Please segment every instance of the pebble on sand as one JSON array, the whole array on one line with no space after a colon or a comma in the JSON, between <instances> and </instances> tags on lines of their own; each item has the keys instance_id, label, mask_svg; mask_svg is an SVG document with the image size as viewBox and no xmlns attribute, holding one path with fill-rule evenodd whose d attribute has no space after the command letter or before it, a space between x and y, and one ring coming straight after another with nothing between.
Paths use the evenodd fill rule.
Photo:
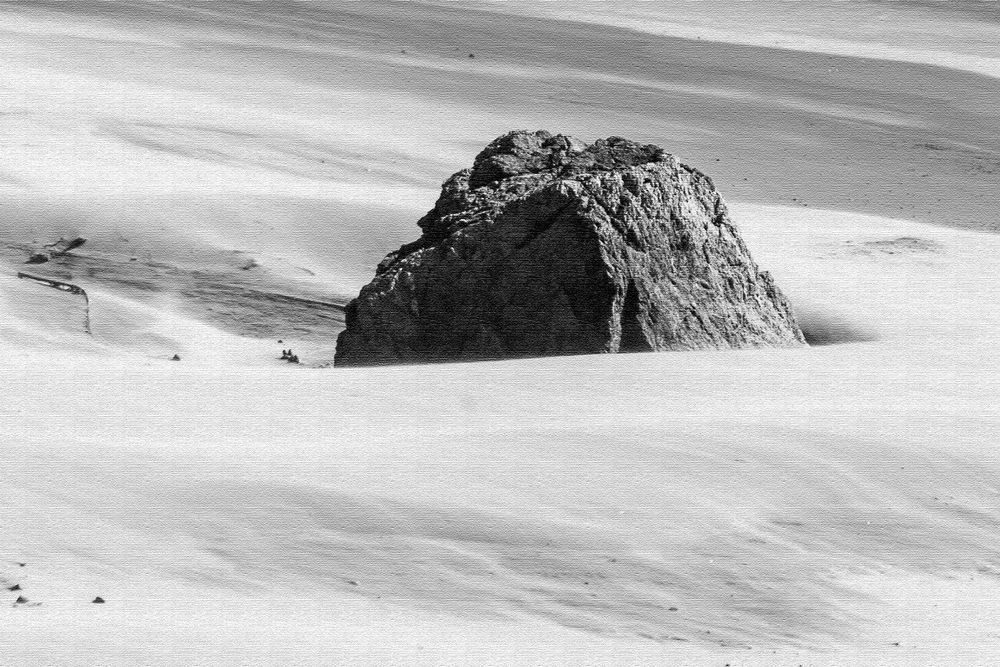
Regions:
<instances>
[{"instance_id":1,"label":"pebble on sand","mask_svg":"<svg viewBox=\"0 0 1000 667\"><path fill-rule=\"evenodd\" d=\"M106 602L105 601L102 597L98 596L99 597L95 597L92 603L97 604L103 604Z\"/></svg>"}]
</instances>

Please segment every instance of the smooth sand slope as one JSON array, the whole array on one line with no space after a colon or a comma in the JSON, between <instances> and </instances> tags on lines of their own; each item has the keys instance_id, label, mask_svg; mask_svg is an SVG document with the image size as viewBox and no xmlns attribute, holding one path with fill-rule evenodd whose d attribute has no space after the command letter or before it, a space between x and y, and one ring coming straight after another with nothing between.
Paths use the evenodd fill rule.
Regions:
<instances>
[{"instance_id":1,"label":"smooth sand slope","mask_svg":"<svg viewBox=\"0 0 1000 667\"><path fill-rule=\"evenodd\" d=\"M995 209L1000 82L965 68L792 50L674 37L543 18L420 3L18 3L0 3L0 137L0 373L4 483L0 487L0 579L11 604L0 605L4 660L37 663L554 664L992 664L1000 654L999 601L1000 459L996 453L1000 239ZM816 346L800 350L577 357L496 363L345 370L293 367L274 358L292 342L310 367L331 358L337 305L365 281L382 253L411 238L439 183L495 135L517 126L576 132L589 139L614 133L660 143L716 178L757 260L776 275ZM94 336L82 333L80 301L13 277L26 246L74 232L91 238L76 258L37 269L71 277L90 293ZM933 18L991 29L981 15L911 4L913 26ZM807 36L837 29L842 15L819 13L792 26ZM957 61L974 47L955 44Z\"/></svg>"},{"instance_id":2,"label":"smooth sand slope","mask_svg":"<svg viewBox=\"0 0 1000 667\"><path fill-rule=\"evenodd\" d=\"M990 618L996 597L996 362L991 341L1000 313L990 295L998 248L994 238L836 214L750 208L743 215L754 248L801 303L822 303L838 327L855 324L876 341L789 351L636 355L358 371L254 369L51 355L45 365L7 360L5 556L29 565L2 573L40 608L4 608L15 655L30 660L202 660L207 654L237 659L489 661L498 662L720 660L763 663L805 661L987 662L997 649ZM88 602L96 594L110 601L100 609ZM977 321L958 325L969 311Z\"/></svg>"},{"instance_id":3,"label":"smooth sand slope","mask_svg":"<svg viewBox=\"0 0 1000 667\"><path fill-rule=\"evenodd\" d=\"M568 19L624 27L648 34L839 55L927 64L964 70L994 77L1000 76L1000 59L995 48L1000 35L1000 8L993 0L755 0L752 4L741 0L720 0L711 4L681 0L662 0L654 4L643 0L624 0L611 5L600 0L579 0L569 9L557 3L522 0L478 0L474 3L482 8L557 19Z\"/></svg>"}]
</instances>

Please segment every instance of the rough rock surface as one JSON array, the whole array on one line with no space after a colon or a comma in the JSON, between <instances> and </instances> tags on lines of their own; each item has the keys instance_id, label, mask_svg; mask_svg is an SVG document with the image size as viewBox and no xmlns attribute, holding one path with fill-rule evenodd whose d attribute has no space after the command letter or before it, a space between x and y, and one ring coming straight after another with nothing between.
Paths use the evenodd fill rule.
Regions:
<instances>
[{"instance_id":1,"label":"rough rock surface","mask_svg":"<svg viewBox=\"0 0 1000 667\"><path fill-rule=\"evenodd\" d=\"M656 147L613 137L588 145L571 137L544 132L516 131L496 139L477 156L472 169L461 170L446 181L435 207L418 222L423 236L385 257L375 277L347 307L347 326L337 339L336 366L585 353L799 345L805 342L787 302L769 275L755 265L711 179Z\"/></svg>"}]
</instances>

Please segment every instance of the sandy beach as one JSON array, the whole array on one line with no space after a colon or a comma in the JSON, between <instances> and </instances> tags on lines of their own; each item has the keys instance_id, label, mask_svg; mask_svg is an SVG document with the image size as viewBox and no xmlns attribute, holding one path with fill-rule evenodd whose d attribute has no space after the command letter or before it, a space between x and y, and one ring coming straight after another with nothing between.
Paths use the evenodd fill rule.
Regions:
<instances>
[{"instance_id":1,"label":"sandy beach","mask_svg":"<svg viewBox=\"0 0 1000 667\"><path fill-rule=\"evenodd\" d=\"M1000 19L990 3L884 2L790 3L580 3L575 7L515 2L81 2L0 2L0 452L0 621L4 660L29 664L366 664L989 665L1000 657L1000 489L998 332L1000 128ZM544 128L592 139L616 135L657 144L713 177L755 258L787 294L812 345L798 349L579 356L480 363L353 369L330 368L344 309L386 253L418 236L416 222L434 203L441 183L495 137L514 128ZM37 269L86 287L92 335L84 333L85 302L16 277L31 246L79 235L89 239L74 255ZM288 346L303 356L301 367L277 359Z\"/></svg>"}]
</instances>

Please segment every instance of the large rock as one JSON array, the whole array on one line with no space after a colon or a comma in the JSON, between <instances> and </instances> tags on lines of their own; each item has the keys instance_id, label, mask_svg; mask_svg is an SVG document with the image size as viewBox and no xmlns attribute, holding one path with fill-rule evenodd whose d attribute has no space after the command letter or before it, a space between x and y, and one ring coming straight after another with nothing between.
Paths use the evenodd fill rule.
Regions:
<instances>
[{"instance_id":1,"label":"large rock","mask_svg":"<svg viewBox=\"0 0 1000 667\"><path fill-rule=\"evenodd\" d=\"M518 130L495 140L476 157L473 167L449 177L434 208L418 222L423 235L385 257L372 280L347 307L347 327L338 338L335 362L337 366L585 353L802 345L805 341L788 304L768 273L761 271L753 261L710 178L656 147L613 137L587 145L571 137Z\"/></svg>"}]
</instances>

